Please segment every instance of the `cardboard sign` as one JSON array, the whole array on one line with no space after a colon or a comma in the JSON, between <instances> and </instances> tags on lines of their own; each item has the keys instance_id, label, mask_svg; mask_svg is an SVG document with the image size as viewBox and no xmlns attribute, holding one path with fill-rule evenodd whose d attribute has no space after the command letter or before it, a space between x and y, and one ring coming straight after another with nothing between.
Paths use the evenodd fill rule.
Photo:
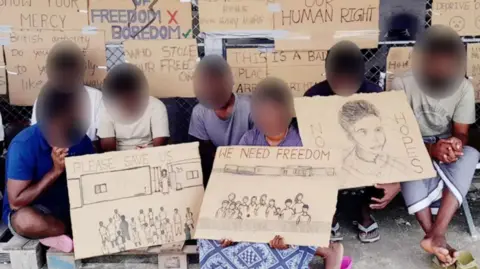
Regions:
<instances>
[{"instance_id":1,"label":"cardboard sign","mask_svg":"<svg viewBox=\"0 0 480 269\"><path fill-rule=\"evenodd\" d=\"M66 167L73 235L75 246L75 259L104 255L144 247L188 240L194 232L197 216L203 195L203 185L201 164L198 149L198 143L183 144L127 151L123 151L66 158Z\"/></svg>"},{"instance_id":2,"label":"cardboard sign","mask_svg":"<svg viewBox=\"0 0 480 269\"><path fill-rule=\"evenodd\" d=\"M228 238L236 242L253 242L266 243L273 239L275 235L280 235L285 238L285 243L306 246L320 246L325 247L329 245L332 219L335 211L338 188L338 181L335 176L340 160L340 152L316 148L278 147L220 147L217 151L212 172L202 205L195 235L196 239L210 239L217 240Z\"/></svg>"},{"instance_id":3,"label":"cardboard sign","mask_svg":"<svg viewBox=\"0 0 480 269\"><path fill-rule=\"evenodd\" d=\"M124 44L125 57L126 61L136 65L143 70L149 82L151 95L161 98L176 97L194 97L192 78L198 55L196 40L192 39L185 39L183 40L145 41L126 41Z\"/></svg>"},{"instance_id":4,"label":"cardboard sign","mask_svg":"<svg viewBox=\"0 0 480 269\"><path fill-rule=\"evenodd\" d=\"M476 102L480 102L480 44L467 44L467 75L472 83L474 87L475 91L475 98Z\"/></svg>"},{"instance_id":5,"label":"cardboard sign","mask_svg":"<svg viewBox=\"0 0 480 269\"><path fill-rule=\"evenodd\" d=\"M411 54L414 48L410 47L392 47L389 51L387 58L386 75L386 91L392 90L392 83L395 77L396 77L407 71L411 69Z\"/></svg>"},{"instance_id":6,"label":"cardboard sign","mask_svg":"<svg viewBox=\"0 0 480 269\"><path fill-rule=\"evenodd\" d=\"M338 96L325 97L299 98L295 99L295 107L302 141L304 146L332 149L339 149L343 150L342 170L339 174L343 188L349 188L369 186L379 183L390 183L417 180L434 177L436 173L433 168L431 160L424 145L418 124L403 91L392 91L374 94L357 94L347 98Z\"/></svg>"},{"instance_id":7,"label":"cardboard sign","mask_svg":"<svg viewBox=\"0 0 480 269\"><path fill-rule=\"evenodd\" d=\"M328 49L334 44L342 40L350 40L357 43L362 48L370 48L377 47L378 43L379 27L379 0L360 0L356 1L346 0L277 0L275 1L279 8L274 14L274 30L285 30L290 33L280 38L276 38L275 45L277 49Z\"/></svg>"},{"instance_id":8,"label":"cardboard sign","mask_svg":"<svg viewBox=\"0 0 480 269\"><path fill-rule=\"evenodd\" d=\"M268 8L267 1L256 1L252 0L238 1L220 1L198 0L199 10L199 18L200 30L203 32L238 31L267 30L273 30L273 13Z\"/></svg>"},{"instance_id":9,"label":"cardboard sign","mask_svg":"<svg viewBox=\"0 0 480 269\"><path fill-rule=\"evenodd\" d=\"M6 69L4 55L4 48L2 45L0 52L0 94L6 94L7 92L7 81L6 76L7 78Z\"/></svg>"},{"instance_id":10,"label":"cardboard sign","mask_svg":"<svg viewBox=\"0 0 480 269\"><path fill-rule=\"evenodd\" d=\"M70 40L76 43L80 48L84 50L86 62L85 84L96 88L100 88L106 75L106 57L104 36L103 32L95 32L89 34L74 30L59 31L49 30L34 30L30 31L15 31L10 33L9 44L5 46L5 52L7 65L8 81L10 104L15 105L29 106L33 105L42 86L47 79L46 72L46 59L51 47L56 43L65 40Z\"/></svg>"},{"instance_id":11,"label":"cardboard sign","mask_svg":"<svg viewBox=\"0 0 480 269\"><path fill-rule=\"evenodd\" d=\"M285 81L290 87L294 96L302 96L309 88L325 79L325 59L328 51L314 50L304 51L264 50L263 49L251 49L227 49L227 60L231 67L234 74L235 86L235 92L240 93L251 93L259 82L267 77L271 76L279 78Z\"/></svg>"},{"instance_id":12,"label":"cardboard sign","mask_svg":"<svg viewBox=\"0 0 480 269\"><path fill-rule=\"evenodd\" d=\"M449 26L462 36L469 35L480 35L480 2L473 0L433 0L432 5L432 25L440 24Z\"/></svg>"},{"instance_id":13,"label":"cardboard sign","mask_svg":"<svg viewBox=\"0 0 480 269\"><path fill-rule=\"evenodd\" d=\"M14 28L35 29L54 29L58 30L73 29L81 29L85 26L88 26L87 0L2 0L0 3L0 25L5 26L9 26Z\"/></svg>"},{"instance_id":14,"label":"cardboard sign","mask_svg":"<svg viewBox=\"0 0 480 269\"><path fill-rule=\"evenodd\" d=\"M90 0L89 13L89 19L90 25L105 30L107 41L120 41L132 39L151 40L178 39L193 38L191 1L167 0L159 1L155 0Z\"/></svg>"}]
</instances>

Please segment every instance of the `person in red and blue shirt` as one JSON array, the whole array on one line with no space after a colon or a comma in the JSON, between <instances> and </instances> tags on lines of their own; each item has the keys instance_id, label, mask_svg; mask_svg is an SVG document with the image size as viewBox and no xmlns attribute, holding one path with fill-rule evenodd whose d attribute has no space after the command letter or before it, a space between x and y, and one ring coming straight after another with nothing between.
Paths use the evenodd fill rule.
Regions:
<instances>
[{"instance_id":1,"label":"person in red and blue shirt","mask_svg":"<svg viewBox=\"0 0 480 269\"><path fill-rule=\"evenodd\" d=\"M304 96L308 97L319 96L330 96L334 95L349 96L358 93L377 93L383 91L381 87L365 79L365 65L363 55L358 46L349 41L340 41L330 49L326 59L325 70L326 68L326 79L307 90ZM361 193L355 197L360 197L359 207L357 211L358 216L353 216L358 223L357 227L359 231L358 236L360 240L365 243L377 242L381 238L378 229L378 225L371 215L371 209L384 209L390 202L400 191L400 186L397 182L396 184L388 184L356 190L356 193ZM340 226L335 217L332 226L332 241L341 241L343 238L340 232ZM382 197L377 199L376 195Z\"/></svg>"},{"instance_id":2,"label":"person in red and blue shirt","mask_svg":"<svg viewBox=\"0 0 480 269\"><path fill-rule=\"evenodd\" d=\"M6 186L3 204L3 222L7 224L13 234L30 239L39 239L42 244L62 251L69 252L73 250L73 243L70 237L70 220L67 184L65 169L65 158L69 156L76 156L94 153L94 148L91 141L85 134L89 123L81 124L82 120L75 115L81 114L81 106L82 102L79 98L81 91L67 91L55 89L48 84L42 90L42 94L39 98L39 121L21 132L14 138L9 147L6 162ZM84 97L88 98L85 92Z\"/></svg>"}]
</instances>

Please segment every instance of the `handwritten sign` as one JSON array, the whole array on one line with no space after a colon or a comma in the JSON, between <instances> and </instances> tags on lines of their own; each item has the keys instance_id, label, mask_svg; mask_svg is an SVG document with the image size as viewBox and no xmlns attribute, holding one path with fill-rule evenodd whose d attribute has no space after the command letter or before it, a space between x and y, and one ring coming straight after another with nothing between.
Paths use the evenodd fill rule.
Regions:
<instances>
[{"instance_id":1,"label":"handwritten sign","mask_svg":"<svg viewBox=\"0 0 480 269\"><path fill-rule=\"evenodd\" d=\"M334 96L324 97L307 97L295 99L295 109L303 145L311 147L339 149L343 150L341 175L337 178L341 179L343 188L351 188L369 186L376 184L418 180L432 177L436 175L429 155L424 145L417 121L408 102L407 97L403 91L391 91L382 93L362 94L356 94L349 97ZM375 133L375 139L369 140L364 139L363 133ZM320 117L311 115L329 115ZM355 130L363 130L364 132L355 132Z\"/></svg>"},{"instance_id":2,"label":"handwritten sign","mask_svg":"<svg viewBox=\"0 0 480 269\"><path fill-rule=\"evenodd\" d=\"M107 0L90 0L89 15L90 25L95 26L106 31L106 41L120 41L132 39L151 40L178 39L193 38L191 3L177 0Z\"/></svg>"},{"instance_id":3,"label":"handwritten sign","mask_svg":"<svg viewBox=\"0 0 480 269\"><path fill-rule=\"evenodd\" d=\"M56 43L65 40L71 40L84 50L86 62L85 84L96 88L100 87L106 74L106 66L105 43L103 32L97 32L94 34L84 34L80 31L70 30L64 31L42 30L34 30L30 31L15 31L10 34L9 45L5 45L5 52L7 65L8 81L10 103L14 105L19 105L32 106L44 83L47 79L46 72L46 59L51 47Z\"/></svg>"},{"instance_id":4,"label":"handwritten sign","mask_svg":"<svg viewBox=\"0 0 480 269\"><path fill-rule=\"evenodd\" d=\"M331 224L337 200L338 184L337 172L340 168L341 158L341 152L332 150L315 148L277 147L219 147L217 151L213 168L208 187L203 200L195 236L197 238L219 240L225 237L237 242L252 242L267 243L277 234L281 234L289 244L308 246L328 246L331 232Z\"/></svg>"},{"instance_id":5,"label":"handwritten sign","mask_svg":"<svg viewBox=\"0 0 480 269\"><path fill-rule=\"evenodd\" d=\"M6 94L7 92L7 88L6 69L4 55L4 49L2 45L0 52L0 94Z\"/></svg>"},{"instance_id":6,"label":"handwritten sign","mask_svg":"<svg viewBox=\"0 0 480 269\"><path fill-rule=\"evenodd\" d=\"M473 0L433 0L432 5L432 25L439 24L450 26L453 29L460 35L480 35L480 2Z\"/></svg>"},{"instance_id":7,"label":"handwritten sign","mask_svg":"<svg viewBox=\"0 0 480 269\"><path fill-rule=\"evenodd\" d=\"M467 47L467 55L468 53L467 62L467 75L472 83L474 87L475 91L475 98L476 102L480 102L480 44L468 44Z\"/></svg>"},{"instance_id":8,"label":"handwritten sign","mask_svg":"<svg viewBox=\"0 0 480 269\"><path fill-rule=\"evenodd\" d=\"M189 240L195 231L197 217L204 192L200 157L197 143L187 143L140 150L131 150L66 158L67 179L73 235L75 239L75 258L79 259L110 254L148 246L168 244Z\"/></svg>"},{"instance_id":9,"label":"handwritten sign","mask_svg":"<svg viewBox=\"0 0 480 269\"><path fill-rule=\"evenodd\" d=\"M195 39L184 39L182 40L146 41L127 41L124 43L125 57L126 61L136 65L143 70L149 82L151 95L161 98L174 97L194 97L192 78L198 55L197 45Z\"/></svg>"},{"instance_id":10,"label":"handwritten sign","mask_svg":"<svg viewBox=\"0 0 480 269\"><path fill-rule=\"evenodd\" d=\"M287 51L279 50L269 51L258 49L229 49L227 52L227 60L231 67L234 74L235 82L235 86L234 90L238 93L251 93L255 88L257 83L269 76L278 77L285 81L291 89L294 96L302 96L311 87L315 84L325 79L325 59L328 51L315 50L307 51Z\"/></svg>"},{"instance_id":11,"label":"handwritten sign","mask_svg":"<svg viewBox=\"0 0 480 269\"><path fill-rule=\"evenodd\" d=\"M7 25L14 28L37 29L55 29L59 30L70 29L79 29L88 25L87 4L87 0L0 0L0 25Z\"/></svg>"},{"instance_id":12,"label":"handwritten sign","mask_svg":"<svg viewBox=\"0 0 480 269\"><path fill-rule=\"evenodd\" d=\"M346 0L277 0L276 3L282 8L278 12L274 12L274 29L290 31L288 35L282 37L276 38L275 45L277 49L328 49L337 42L343 40L350 40L356 43L360 48L368 48L377 47L378 42L379 24L379 0L360 0L356 1Z\"/></svg>"},{"instance_id":13,"label":"handwritten sign","mask_svg":"<svg viewBox=\"0 0 480 269\"><path fill-rule=\"evenodd\" d=\"M268 9L268 5L266 1L255 1L251 0L241 1L217 1L199 0L199 15L200 31L205 32L234 31L267 30L273 30L273 13Z\"/></svg>"},{"instance_id":14,"label":"handwritten sign","mask_svg":"<svg viewBox=\"0 0 480 269\"><path fill-rule=\"evenodd\" d=\"M411 68L411 55L413 48L411 47L392 47L389 51L387 58L386 75L386 91L392 90L392 83L395 77L405 72Z\"/></svg>"}]
</instances>

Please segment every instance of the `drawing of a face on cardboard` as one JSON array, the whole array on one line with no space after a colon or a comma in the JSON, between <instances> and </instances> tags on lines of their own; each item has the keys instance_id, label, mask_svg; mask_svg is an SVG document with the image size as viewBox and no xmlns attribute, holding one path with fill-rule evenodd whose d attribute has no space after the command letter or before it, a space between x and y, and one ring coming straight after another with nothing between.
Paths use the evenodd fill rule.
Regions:
<instances>
[{"instance_id":1,"label":"drawing of a face on cardboard","mask_svg":"<svg viewBox=\"0 0 480 269\"><path fill-rule=\"evenodd\" d=\"M348 137L354 143L357 154L360 158L366 155L379 154L383 151L386 141L386 137L383 128L379 112L374 105L364 100L357 100L353 101L349 101L343 105L339 114L339 123L346 132Z\"/></svg>"},{"instance_id":2,"label":"drawing of a face on cardboard","mask_svg":"<svg viewBox=\"0 0 480 269\"><path fill-rule=\"evenodd\" d=\"M464 29L466 23L464 18L460 16L456 16L452 17L449 23L449 26L454 30L458 32Z\"/></svg>"}]
</instances>

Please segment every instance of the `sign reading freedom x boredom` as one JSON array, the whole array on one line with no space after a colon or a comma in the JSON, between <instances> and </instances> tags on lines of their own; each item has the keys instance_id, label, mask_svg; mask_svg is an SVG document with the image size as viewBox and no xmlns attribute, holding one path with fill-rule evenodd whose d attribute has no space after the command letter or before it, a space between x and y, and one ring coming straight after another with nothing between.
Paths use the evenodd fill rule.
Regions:
<instances>
[{"instance_id":1,"label":"sign reading freedom x boredom","mask_svg":"<svg viewBox=\"0 0 480 269\"><path fill-rule=\"evenodd\" d=\"M152 40L176 39L193 38L191 4L177 0L96 0L90 0L89 12L90 25L100 28L106 32L106 41L119 41L131 39Z\"/></svg>"}]
</instances>

